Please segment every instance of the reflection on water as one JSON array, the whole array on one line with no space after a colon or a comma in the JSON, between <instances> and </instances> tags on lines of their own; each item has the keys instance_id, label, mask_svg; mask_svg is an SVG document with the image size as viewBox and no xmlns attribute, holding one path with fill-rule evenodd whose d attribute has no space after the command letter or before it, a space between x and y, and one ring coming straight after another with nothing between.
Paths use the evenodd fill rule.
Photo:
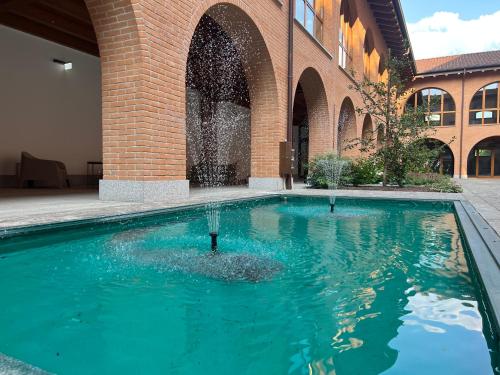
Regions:
<instances>
[{"instance_id":1,"label":"reflection on water","mask_svg":"<svg viewBox=\"0 0 500 375\"><path fill-rule=\"evenodd\" d=\"M130 223L103 231L55 234L32 239L24 245L14 241L0 245L0 251L21 248L0 258L0 293L3 305L0 312L0 351L59 374L113 373L184 374L363 374L493 374L491 359L498 354L491 338L492 332L480 312L480 301L471 277L455 220L449 206L392 202L338 200L335 215L329 212L328 199L297 199L282 202L276 199L265 203L249 203L222 208L219 247L221 255L216 258L209 256L206 222L202 211L161 218L140 226Z\"/></svg>"}]
</instances>

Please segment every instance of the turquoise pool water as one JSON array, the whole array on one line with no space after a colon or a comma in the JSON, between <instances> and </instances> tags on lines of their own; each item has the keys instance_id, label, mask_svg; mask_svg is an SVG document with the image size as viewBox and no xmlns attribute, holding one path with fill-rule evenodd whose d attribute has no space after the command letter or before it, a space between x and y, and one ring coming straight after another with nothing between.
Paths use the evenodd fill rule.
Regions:
<instances>
[{"instance_id":1,"label":"turquoise pool water","mask_svg":"<svg viewBox=\"0 0 500 375\"><path fill-rule=\"evenodd\" d=\"M214 261L206 255L210 248L206 219L199 209L112 224L87 225L81 228L0 240L0 352L59 374L368 374L495 374L498 352L476 280L470 270L451 204L338 199L336 214L330 215L327 198L272 198L264 200L225 206L221 215L220 251L226 255ZM231 260L251 265L251 272L242 279Z\"/></svg>"}]
</instances>

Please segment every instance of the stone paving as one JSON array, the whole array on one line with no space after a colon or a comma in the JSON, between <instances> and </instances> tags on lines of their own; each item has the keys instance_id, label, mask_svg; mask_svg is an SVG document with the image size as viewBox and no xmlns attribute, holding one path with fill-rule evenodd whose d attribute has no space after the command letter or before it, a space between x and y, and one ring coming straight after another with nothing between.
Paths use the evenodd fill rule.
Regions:
<instances>
[{"instance_id":1,"label":"stone paving","mask_svg":"<svg viewBox=\"0 0 500 375\"><path fill-rule=\"evenodd\" d=\"M496 232L500 235L500 179L464 179L462 180L457 180L463 188L463 193L464 199L468 200L488 223L494 228Z\"/></svg>"},{"instance_id":2,"label":"stone paving","mask_svg":"<svg viewBox=\"0 0 500 375\"><path fill-rule=\"evenodd\" d=\"M15 189L0 189L0 229L54 223L135 213L206 202L210 200L227 200L249 198L269 195L277 193L250 189L243 187L228 187L217 189L191 189L190 199L158 203L144 203L100 201L96 190L79 190L27 189L23 190ZM461 199L462 194L449 194L418 192L377 191L355 190L337 190L337 196L383 198L452 200ZM329 193L324 190L303 189L299 184L296 190L287 193L306 195L324 195Z\"/></svg>"},{"instance_id":3,"label":"stone paving","mask_svg":"<svg viewBox=\"0 0 500 375\"><path fill-rule=\"evenodd\" d=\"M0 229L78 220L134 213L207 202L209 200L227 200L249 198L268 195L277 193L250 189L243 187L228 187L219 189L191 189L191 195L189 199L158 203L143 203L104 201L100 201L96 190L83 190L23 189L0 189ZM439 200L460 200L464 199L470 201L488 223L500 234L500 179L470 179L457 181L462 185L464 190L463 194L452 194L421 192L349 190L339 190L335 193L339 196L367 198L410 199ZM329 193L324 190L305 189L299 185L290 193L304 195L324 195Z\"/></svg>"}]
</instances>

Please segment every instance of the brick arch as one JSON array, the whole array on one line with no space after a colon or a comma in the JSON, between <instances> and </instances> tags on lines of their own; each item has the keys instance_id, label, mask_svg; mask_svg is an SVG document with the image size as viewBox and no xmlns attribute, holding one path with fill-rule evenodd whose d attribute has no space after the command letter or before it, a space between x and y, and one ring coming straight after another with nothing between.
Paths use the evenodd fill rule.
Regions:
<instances>
[{"instance_id":1,"label":"brick arch","mask_svg":"<svg viewBox=\"0 0 500 375\"><path fill-rule=\"evenodd\" d=\"M366 114L363 121L362 133L361 136L364 141L368 140L373 138L373 130L374 132L372 117L368 114Z\"/></svg>"},{"instance_id":2,"label":"brick arch","mask_svg":"<svg viewBox=\"0 0 500 375\"><path fill-rule=\"evenodd\" d=\"M443 137L433 135L425 139L427 145L431 145L435 144L439 146L445 146L444 150L445 150L444 154L440 155L437 160L433 161L433 168L436 168L435 172L437 172L454 176L457 166L457 158L454 156L459 152L451 147L450 141L447 142ZM446 160L447 158L451 158L451 160ZM443 169L445 165L446 165L446 169Z\"/></svg>"},{"instance_id":3,"label":"brick arch","mask_svg":"<svg viewBox=\"0 0 500 375\"><path fill-rule=\"evenodd\" d=\"M148 128L143 111L130 109L140 107L147 95L145 91L147 72L145 65L144 35L138 22L141 18L138 13L138 6L133 4L132 0L125 0L116 5L104 0L84 0L88 10L96 34L100 56L101 68L103 150L103 171L105 180L138 180L155 179L150 176L145 176L144 159L131 156L136 145L135 134L141 133L140 129ZM124 137L120 133L121 129L131 129L135 129Z\"/></svg>"},{"instance_id":4,"label":"brick arch","mask_svg":"<svg viewBox=\"0 0 500 375\"><path fill-rule=\"evenodd\" d=\"M492 135L490 136L479 136L471 143L473 146L469 148L468 152L465 154L467 158L466 161L466 169L468 177L475 177L475 174L470 172L476 172L475 168L476 167L470 164L475 162L473 155L474 150L483 142L482 148L492 150L494 150L494 164L495 162L494 175L496 177L500 177L500 173L498 173L498 166L500 150L500 135ZM487 178L489 176L483 175Z\"/></svg>"},{"instance_id":5,"label":"brick arch","mask_svg":"<svg viewBox=\"0 0 500 375\"><path fill-rule=\"evenodd\" d=\"M486 136L482 135L477 135L479 136L474 137L469 144L473 145L467 149L466 155L469 155L476 146L482 142L487 140L496 138L500 143L500 135L490 135Z\"/></svg>"},{"instance_id":6,"label":"brick arch","mask_svg":"<svg viewBox=\"0 0 500 375\"><path fill-rule=\"evenodd\" d=\"M475 95L478 91L490 85L495 83L499 83L500 85L500 80L495 80L491 81L491 78L487 78L489 79L484 81L487 83L482 82L480 85L479 83L476 90L473 90L472 96L471 97ZM470 100L469 102L469 109L470 107Z\"/></svg>"},{"instance_id":7,"label":"brick arch","mask_svg":"<svg viewBox=\"0 0 500 375\"><path fill-rule=\"evenodd\" d=\"M411 93L410 96L406 98L405 103L408 103L408 100L415 95L420 92L424 90L435 89L440 90L447 94L452 98L453 104L456 111L456 102L454 96L447 90L441 87L433 86L427 86L420 88Z\"/></svg>"},{"instance_id":8,"label":"brick arch","mask_svg":"<svg viewBox=\"0 0 500 375\"><path fill-rule=\"evenodd\" d=\"M352 99L349 97L345 97L341 105L339 113L337 131L337 148L339 155L346 156L352 156L358 152L354 149L349 149L349 145L357 136L356 114L354 105Z\"/></svg>"},{"instance_id":9,"label":"brick arch","mask_svg":"<svg viewBox=\"0 0 500 375\"><path fill-rule=\"evenodd\" d=\"M309 130L309 159L319 154L325 153L331 150L331 138L332 140L331 128L329 125L329 112L325 86L321 77L317 70L311 67L307 67L301 74L298 82L301 86L303 90L307 109L308 124Z\"/></svg>"},{"instance_id":10,"label":"brick arch","mask_svg":"<svg viewBox=\"0 0 500 375\"><path fill-rule=\"evenodd\" d=\"M189 36L185 41L183 48L183 58L186 68L191 40L202 16L207 15L214 19L233 40L240 55L245 73L250 94L251 126L251 177L276 177L280 174L278 170L279 156L279 142L284 136L280 121L280 101L274 66L269 50L257 18L243 1L229 0L223 2L215 0L207 0L198 6L190 20L187 32ZM184 68L181 78L185 80L186 72Z\"/></svg>"}]
</instances>

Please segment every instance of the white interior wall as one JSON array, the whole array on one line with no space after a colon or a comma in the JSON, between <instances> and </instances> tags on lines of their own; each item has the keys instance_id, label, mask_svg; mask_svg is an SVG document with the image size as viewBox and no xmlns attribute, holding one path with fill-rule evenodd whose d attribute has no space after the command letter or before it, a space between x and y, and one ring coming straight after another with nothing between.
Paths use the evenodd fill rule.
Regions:
<instances>
[{"instance_id":1,"label":"white interior wall","mask_svg":"<svg viewBox=\"0 0 500 375\"><path fill-rule=\"evenodd\" d=\"M98 58L16 30L0 25L0 175L14 175L16 162L19 162L21 151L26 151L39 158L59 160L65 163L69 174L78 175L86 174L86 161L102 161L102 150L100 62ZM64 67L53 62L53 58L73 62L73 70L64 71Z\"/></svg>"}]
</instances>

